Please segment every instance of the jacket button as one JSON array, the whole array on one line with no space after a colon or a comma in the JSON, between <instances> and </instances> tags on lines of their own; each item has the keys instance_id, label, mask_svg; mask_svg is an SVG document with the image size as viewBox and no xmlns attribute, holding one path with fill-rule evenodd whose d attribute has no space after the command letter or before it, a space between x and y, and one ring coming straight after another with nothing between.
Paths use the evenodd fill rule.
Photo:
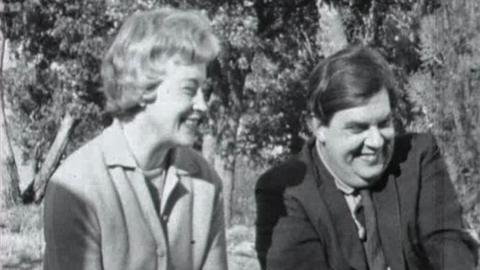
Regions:
<instances>
[{"instance_id":1,"label":"jacket button","mask_svg":"<svg viewBox=\"0 0 480 270\"><path fill-rule=\"evenodd\" d=\"M164 222L168 222L168 217L169 219L168 215L162 215L162 219Z\"/></svg>"},{"instance_id":2,"label":"jacket button","mask_svg":"<svg viewBox=\"0 0 480 270\"><path fill-rule=\"evenodd\" d=\"M165 253L164 249L160 248L158 248L157 247L156 252L159 257L161 257L165 256Z\"/></svg>"}]
</instances>

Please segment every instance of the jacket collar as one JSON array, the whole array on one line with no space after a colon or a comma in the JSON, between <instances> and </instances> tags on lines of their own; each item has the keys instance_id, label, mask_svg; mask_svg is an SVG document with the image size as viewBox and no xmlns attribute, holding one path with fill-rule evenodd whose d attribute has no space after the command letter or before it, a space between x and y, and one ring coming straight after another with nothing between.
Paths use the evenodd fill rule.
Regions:
<instances>
[{"instance_id":1,"label":"jacket collar","mask_svg":"<svg viewBox=\"0 0 480 270\"><path fill-rule=\"evenodd\" d=\"M111 167L119 166L128 169L136 170L137 166L135 159L129 149L129 146L122 129L121 125L116 118L111 125L104 130L101 139L101 146L106 166ZM201 170L190 155L181 154L184 150L178 147L171 153L171 158L172 162L170 167L173 167L176 174L180 176L195 175Z\"/></svg>"},{"instance_id":2,"label":"jacket collar","mask_svg":"<svg viewBox=\"0 0 480 270\"><path fill-rule=\"evenodd\" d=\"M311 171L311 173L306 175L304 181L309 182L313 181L317 183L320 202L316 205L323 204L325 212L321 214L321 217L327 225L327 231L320 229L316 229L322 234L328 234L330 239L329 248L336 251L329 255L333 267L341 269L350 268L345 266L345 262L354 269L367 269L366 263L363 252L363 247L358 237L357 230L343 194L336 186L334 177L322 161L316 150L315 144L315 140L311 139L305 144L300 157ZM339 257L340 254L344 255Z\"/></svg>"},{"instance_id":3,"label":"jacket collar","mask_svg":"<svg viewBox=\"0 0 480 270\"><path fill-rule=\"evenodd\" d=\"M108 167L113 167L118 166L127 168L131 169L135 169L137 166L136 162L132 154L129 150L129 147L127 142L123 131L119 122L116 118L111 125L104 130L101 139L101 146L103 154L105 160L104 161Z\"/></svg>"},{"instance_id":4,"label":"jacket collar","mask_svg":"<svg viewBox=\"0 0 480 270\"><path fill-rule=\"evenodd\" d=\"M335 240L339 242L333 243L335 249L339 246L346 261L355 269L366 269L366 262L363 256L363 248L356 232L356 228L352 218L347 204L342 193L336 188L334 177L323 163L315 149L315 140L311 139L305 145L298 158L305 163L310 172L305 175L304 182L316 182L320 196L320 200L317 205L321 203L325 205L327 213L322 213L322 220L329 216L330 220L328 223L333 227L329 228L327 233L335 232ZM376 210L380 236L385 254L390 265L391 269L404 269L404 260L402 248L401 225L400 211L396 177L391 170L387 170L384 175L384 180L372 189L372 195ZM340 258L333 257L333 263L344 264L340 261L335 261ZM389 166L394 167L395 161ZM308 192L306 187L302 192ZM313 200L309 197L304 200ZM321 232L321 229L316 229Z\"/></svg>"}]
</instances>

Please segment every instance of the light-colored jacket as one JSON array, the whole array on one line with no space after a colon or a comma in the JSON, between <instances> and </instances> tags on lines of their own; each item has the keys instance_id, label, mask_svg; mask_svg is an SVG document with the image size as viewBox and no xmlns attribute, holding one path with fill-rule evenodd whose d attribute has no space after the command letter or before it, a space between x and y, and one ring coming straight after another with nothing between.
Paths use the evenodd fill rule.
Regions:
<instances>
[{"instance_id":1,"label":"light-colored jacket","mask_svg":"<svg viewBox=\"0 0 480 270\"><path fill-rule=\"evenodd\" d=\"M174 228L180 224L190 230L185 232L185 239L190 242L182 253L191 263L191 269L223 270L227 268L223 204L220 181L218 176L198 153L189 148L175 148L173 162L167 173L173 181L167 180L161 197L160 218L157 213L145 179L141 171L136 168L135 161L127 146L123 133L118 123L115 122L99 136L75 152L64 162L51 179L46 192L44 218L46 247L44 261L44 268L50 270L78 269L93 270L97 269L114 270L128 269L157 270L173 270L168 243L163 225Z\"/></svg>"}]
</instances>

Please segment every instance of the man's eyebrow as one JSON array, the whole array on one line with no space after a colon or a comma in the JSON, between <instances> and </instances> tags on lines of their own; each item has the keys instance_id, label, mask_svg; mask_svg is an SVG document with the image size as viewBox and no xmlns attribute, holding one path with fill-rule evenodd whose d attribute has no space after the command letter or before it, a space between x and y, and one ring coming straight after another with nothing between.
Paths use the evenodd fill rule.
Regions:
<instances>
[{"instance_id":1,"label":"man's eyebrow","mask_svg":"<svg viewBox=\"0 0 480 270\"><path fill-rule=\"evenodd\" d=\"M370 122L368 121L357 120L353 119L355 120L348 120L345 124L345 126L361 126L366 125L366 126L370 125ZM381 118L380 117L377 123L381 123L384 122L389 121L392 119L393 115L394 114L390 113L389 114Z\"/></svg>"},{"instance_id":2,"label":"man's eyebrow","mask_svg":"<svg viewBox=\"0 0 480 270\"><path fill-rule=\"evenodd\" d=\"M350 120L345 123L346 128L347 127L360 126L368 126L369 124L370 123L366 121L354 120Z\"/></svg>"}]
</instances>

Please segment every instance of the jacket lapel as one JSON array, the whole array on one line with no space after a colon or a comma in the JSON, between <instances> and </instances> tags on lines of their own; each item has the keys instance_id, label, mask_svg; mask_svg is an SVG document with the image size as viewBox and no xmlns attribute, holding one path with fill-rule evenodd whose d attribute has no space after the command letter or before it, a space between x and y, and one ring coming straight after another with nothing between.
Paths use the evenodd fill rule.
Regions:
<instances>
[{"instance_id":1,"label":"jacket lapel","mask_svg":"<svg viewBox=\"0 0 480 270\"><path fill-rule=\"evenodd\" d=\"M199 269L204 258L200 255L204 254L207 248L208 238L210 226L205 225L211 223L215 196L215 187L210 183L201 179L194 179L191 181L193 192L193 216L192 221L193 225L192 227L194 244L193 253L193 263L194 269Z\"/></svg>"},{"instance_id":2,"label":"jacket lapel","mask_svg":"<svg viewBox=\"0 0 480 270\"><path fill-rule=\"evenodd\" d=\"M318 184L318 189L320 194L320 198L324 201L328 213L324 218L329 216L330 225L332 226L331 231L335 236L331 245L338 245L343 258L339 258L339 261L344 260L354 269L367 269L363 247L359 239L356 226L343 194L336 187L333 176L328 171L328 170L321 161L313 146L309 148L311 165L315 170L315 180Z\"/></svg>"},{"instance_id":3,"label":"jacket lapel","mask_svg":"<svg viewBox=\"0 0 480 270\"><path fill-rule=\"evenodd\" d=\"M150 198L151 196L145 181L144 175L136 170L134 171L130 171L128 174L130 181L132 187L137 196L140 205L147 223L150 227L156 241L157 245L162 246L166 251L166 241L160 220L158 215L155 209L152 199L143 199L146 198Z\"/></svg>"},{"instance_id":4,"label":"jacket lapel","mask_svg":"<svg viewBox=\"0 0 480 270\"><path fill-rule=\"evenodd\" d=\"M108 167L114 184L120 197L121 202L125 211L136 211L142 214L144 220L154 237L157 247L166 251L167 242L157 213L152 199L143 199L152 197L151 196L147 186L145 177L137 168L136 162L128 149L128 145L126 141L122 129L116 119L113 124L105 130L102 139L101 147L105 162ZM131 196L132 192L135 195Z\"/></svg>"},{"instance_id":5,"label":"jacket lapel","mask_svg":"<svg viewBox=\"0 0 480 270\"><path fill-rule=\"evenodd\" d=\"M200 269L204 260L203 255L208 247L208 238L210 226L205 225L211 223L215 196L215 186L211 183L203 179L198 178L201 174L201 169L192 157L184 152L184 148L177 148L174 158L175 171L179 184L175 185L166 185L164 191L167 201L164 207L168 211L168 205L174 203L179 197L188 192L190 196L191 226L192 259L193 269ZM168 191L173 189L173 193ZM170 197L168 194L172 194Z\"/></svg>"},{"instance_id":6,"label":"jacket lapel","mask_svg":"<svg viewBox=\"0 0 480 270\"><path fill-rule=\"evenodd\" d=\"M400 269L401 270L406 269L403 255L402 244L402 235L400 214L399 199L395 176L389 173L382 185L372 190L372 197L374 202L377 218L378 227L383 249L387 259L387 261L392 270Z\"/></svg>"}]
</instances>

